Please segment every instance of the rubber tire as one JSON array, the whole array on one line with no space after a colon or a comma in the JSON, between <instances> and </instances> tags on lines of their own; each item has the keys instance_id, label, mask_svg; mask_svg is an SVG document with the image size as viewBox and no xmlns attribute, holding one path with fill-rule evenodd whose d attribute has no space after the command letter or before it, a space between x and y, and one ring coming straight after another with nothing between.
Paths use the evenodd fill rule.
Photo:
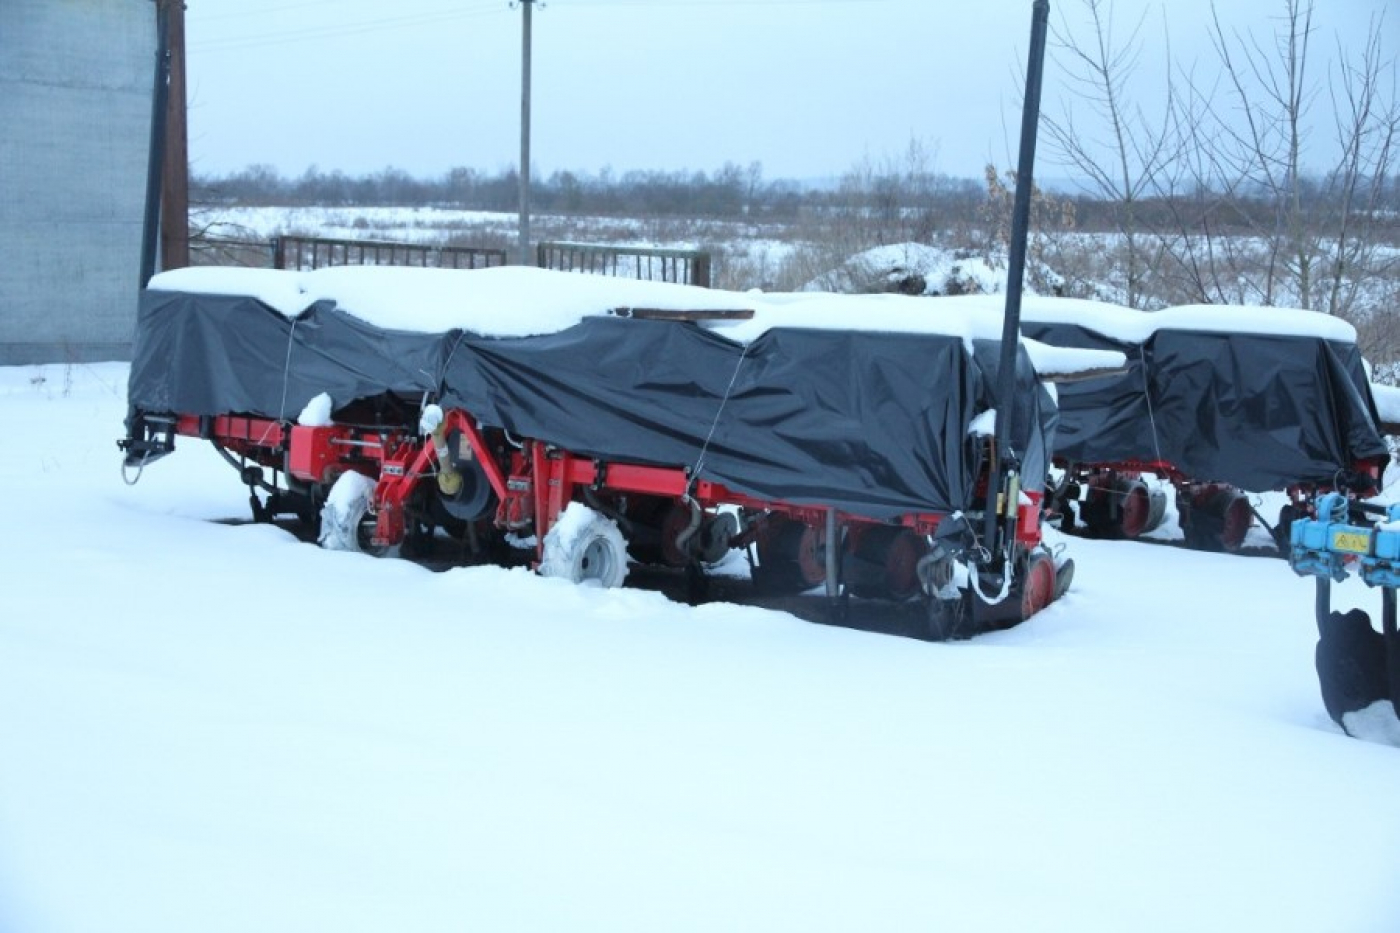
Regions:
<instances>
[{"instance_id":1,"label":"rubber tire","mask_svg":"<svg viewBox=\"0 0 1400 933\"><path fill-rule=\"evenodd\" d=\"M1116 530L1117 536L1126 539L1135 539L1148 530L1152 509L1151 495L1146 484L1140 480L1129 480L1114 488L1113 492L1120 496L1118 520Z\"/></svg>"},{"instance_id":2,"label":"rubber tire","mask_svg":"<svg viewBox=\"0 0 1400 933\"><path fill-rule=\"evenodd\" d=\"M920 583L916 569L920 560L930 550L926 540L908 528L893 526L877 526L866 530L860 535L851 551L852 565L848 567L848 586L853 595L863 598L878 598L903 601L920 593Z\"/></svg>"},{"instance_id":3,"label":"rubber tire","mask_svg":"<svg viewBox=\"0 0 1400 933\"><path fill-rule=\"evenodd\" d=\"M373 526L366 522L370 498L374 489L374 481L352 471L347 471L338 478L332 486L322 507L318 543L323 549L364 553L374 556L383 556L391 551L393 547L372 545Z\"/></svg>"},{"instance_id":4,"label":"rubber tire","mask_svg":"<svg viewBox=\"0 0 1400 933\"><path fill-rule=\"evenodd\" d=\"M1235 493L1228 498L1222 518L1221 548L1228 553L1238 552L1243 546L1254 521L1252 508L1246 495L1239 493Z\"/></svg>"},{"instance_id":5,"label":"rubber tire","mask_svg":"<svg viewBox=\"0 0 1400 933\"><path fill-rule=\"evenodd\" d=\"M757 542L758 565L753 568L753 583L760 592L770 595L790 595L807 591L823 584L826 578L824 558L825 550L822 531L798 521L780 518L769 534Z\"/></svg>"},{"instance_id":6,"label":"rubber tire","mask_svg":"<svg viewBox=\"0 0 1400 933\"><path fill-rule=\"evenodd\" d=\"M1189 505L1189 518L1183 528L1186 544L1201 551L1234 553L1241 549L1253 524L1253 512L1247 496L1232 487L1220 486Z\"/></svg>"},{"instance_id":7,"label":"rubber tire","mask_svg":"<svg viewBox=\"0 0 1400 933\"><path fill-rule=\"evenodd\" d=\"M600 513L592 512L587 521L566 541L559 533L560 527L557 523L544 538L543 558L538 569L541 576L565 579L577 584L614 588L621 587L628 570L628 558L625 538L615 522Z\"/></svg>"},{"instance_id":8,"label":"rubber tire","mask_svg":"<svg viewBox=\"0 0 1400 933\"><path fill-rule=\"evenodd\" d=\"M1021 582L1021 620L1025 621L1049 605L1055 597L1057 586L1056 573L1053 560L1048 553L1041 552L1031 553L1027 561L1024 576Z\"/></svg>"}]
</instances>

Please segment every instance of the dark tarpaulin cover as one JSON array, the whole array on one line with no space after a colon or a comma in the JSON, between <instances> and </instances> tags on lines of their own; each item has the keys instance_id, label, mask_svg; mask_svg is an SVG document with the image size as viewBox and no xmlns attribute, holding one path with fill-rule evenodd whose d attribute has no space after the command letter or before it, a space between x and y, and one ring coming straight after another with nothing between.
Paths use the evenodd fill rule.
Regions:
<instances>
[{"instance_id":1,"label":"dark tarpaulin cover","mask_svg":"<svg viewBox=\"0 0 1400 933\"><path fill-rule=\"evenodd\" d=\"M1107 464L1129 461L1166 461L1193 480L1223 482L1252 491L1280 489L1301 482L1329 482L1357 461L1374 460L1383 465L1387 457L1360 352L1355 345L1310 336L1159 330L1141 344L1120 341L1080 326L1026 322L1025 335L1054 346L1117 350L1128 356L1127 373L1059 386L1060 423L1055 442L1056 457L1070 463Z\"/></svg>"},{"instance_id":2,"label":"dark tarpaulin cover","mask_svg":"<svg viewBox=\"0 0 1400 933\"><path fill-rule=\"evenodd\" d=\"M978 340L969 354L961 337L785 328L771 330L746 346L692 324L593 316L559 333L519 338L486 337L460 331L432 334L379 329L322 300L293 320L250 297L147 291L142 295L128 397L137 411L197 415L235 413L294 420L310 400L324 391L336 407L389 392L416 400L425 393L470 413L482 423L608 460L698 468L698 476L763 499L827 505L881 520L912 512L949 512L970 506L982 446L966 432L973 417L996 404L997 344ZM1011 435L1027 477L1045 475L1054 428L1054 406L1021 349Z\"/></svg>"}]
</instances>

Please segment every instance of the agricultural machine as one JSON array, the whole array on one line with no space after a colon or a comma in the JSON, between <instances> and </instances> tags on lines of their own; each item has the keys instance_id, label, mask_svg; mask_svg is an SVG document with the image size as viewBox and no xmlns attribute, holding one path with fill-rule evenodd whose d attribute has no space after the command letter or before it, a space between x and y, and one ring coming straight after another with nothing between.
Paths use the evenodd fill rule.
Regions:
<instances>
[{"instance_id":1,"label":"agricultural machine","mask_svg":"<svg viewBox=\"0 0 1400 933\"><path fill-rule=\"evenodd\" d=\"M125 466L139 470L174 449L177 437L209 440L248 485L255 519L294 517L314 527L327 548L412 553L447 546L469 561L528 561L545 573L606 586L619 585L631 562L683 568L699 592L708 568L737 548L747 552L759 590L927 603L925 634L940 639L1021 621L1067 587L1071 565L1056 562L1040 538L1041 482L1048 461L1055 406L1025 346L1015 342L1009 388L998 386L1000 341L964 333L902 333L782 326L784 320L867 316L871 298L834 296L772 308L753 296L656 283L622 283L621 299L636 299L641 285L649 307L617 305L615 280L521 268L462 271L344 268L309 273L192 269L162 274L143 295L129 389ZM520 310L583 300L599 303L567 327L517 336L372 325L363 294L381 294L390 273L395 289L415 296L436 288L432 306L485 310L474 317L519 325ZM272 280L310 306L279 308L258 295ZM1005 418L1006 439L969 428Z\"/></svg>"},{"instance_id":2,"label":"agricultural machine","mask_svg":"<svg viewBox=\"0 0 1400 933\"><path fill-rule=\"evenodd\" d=\"M1172 486L1186 544L1203 549L1239 551L1256 519L1272 532L1279 551L1288 549L1290 522L1311 513L1313 496L1331 489L1374 490L1388 457L1362 360L1351 325L1321 314L1274 308L1178 307L1149 314L1095 303L1046 300L1027 309L1023 325L1026 335L1055 346L1117 349L1129 360L1124 372L1064 386L1059 391L1060 422L1054 447L1058 478L1047 494L1053 511L1078 518L1062 527L1099 538L1135 538L1160 526L1167 511L1166 492L1148 476ZM1285 491L1288 500L1275 518L1259 516L1245 492Z\"/></svg>"}]
</instances>

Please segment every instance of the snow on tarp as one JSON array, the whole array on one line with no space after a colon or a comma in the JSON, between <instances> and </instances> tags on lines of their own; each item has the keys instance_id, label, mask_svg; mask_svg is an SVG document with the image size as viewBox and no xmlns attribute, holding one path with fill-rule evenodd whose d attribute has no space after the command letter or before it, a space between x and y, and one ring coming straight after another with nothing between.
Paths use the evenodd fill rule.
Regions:
<instances>
[{"instance_id":1,"label":"snow on tarp","mask_svg":"<svg viewBox=\"0 0 1400 933\"><path fill-rule=\"evenodd\" d=\"M319 301L332 301L345 312L374 327L430 334L462 329L484 336L519 337L558 332L590 316L603 315L617 307L652 307L676 310L743 309L751 306L743 295L671 283L560 273L526 267L501 267L471 271L433 268L344 266L305 271L202 267L174 270L152 278L150 290L252 297L292 319Z\"/></svg>"},{"instance_id":2,"label":"snow on tarp","mask_svg":"<svg viewBox=\"0 0 1400 933\"><path fill-rule=\"evenodd\" d=\"M1033 297L1025 301L1022 323L1024 334L1051 345L1121 351L1130 360L1126 372L1059 387L1060 422L1055 442L1056 456L1078 464L1164 460L1195 480L1224 482L1253 491L1280 489L1297 482L1330 482L1358 461L1386 462L1386 448L1377 428L1378 417L1352 326L1334 317L1296 309L1194 305L1142 312L1099 302ZM935 299L959 310L1001 302L998 296Z\"/></svg>"},{"instance_id":3,"label":"snow on tarp","mask_svg":"<svg viewBox=\"0 0 1400 933\"><path fill-rule=\"evenodd\" d=\"M426 394L470 412L483 423L600 458L699 468L699 476L761 498L830 505L881 520L910 512L956 510L969 506L983 446L966 433L975 416L993 407L1011 413L1011 436L1027 476L1045 473L1054 421L1054 401L1038 382L1028 346L1018 353L1016 398L996 400L1000 314L929 315L924 301L897 296L759 295L514 267L472 271L347 267L305 273L193 269L159 275L142 297L128 399L137 411L209 415L234 412L286 419L324 392L336 407L390 393L416 401ZM754 310L753 320L696 326L608 315L616 307Z\"/></svg>"},{"instance_id":4,"label":"snow on tarp","mask_svg":"<svg viewBox=\"0 0 1400 933\"><path fill-rule=\"evenodd\" d=\"M1001 332L1001 304L968 304L960 314L926 314L927 306L901 295L844 295L825 293L741 293L661 282L555 272L526 267L494 267L463 274L463 270L392 267L343 266L304 271L197 266L163 273L150 280L151 291L250 297L292 319L319 301L333 301L342 311L376 327L429 334L461 329L481 336L519 337L556 333L594 316L605 316L620 308L648 308L678 311L752 311L751 320L708 320L702 325L740 343L748 343L775 326L960 336L971 350L972 339L998 340ZM1080 370L1122 365L1121 355L1096 351L1066 351L1025 341L1037 372L1071 373Z\"/></svg>"},{"instance_id":5,"label":"snow on tarp","mask_svg":"<svg viewBox=\"0 0 1400 933\"><path fill-rule=\"evenodd\" d=\"M1370 387L1380 421L1384 425L1400 425L1400 387L1372 383Z\"/></svg>"}]
</instances>

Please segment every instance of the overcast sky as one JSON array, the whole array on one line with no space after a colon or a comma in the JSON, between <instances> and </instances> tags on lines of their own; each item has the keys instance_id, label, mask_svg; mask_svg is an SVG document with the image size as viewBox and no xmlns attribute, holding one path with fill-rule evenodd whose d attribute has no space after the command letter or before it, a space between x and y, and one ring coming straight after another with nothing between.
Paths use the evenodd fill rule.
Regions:
<instances>
[{"instance_id":1,"label":"overcast sky","mask_svg":"<svg viewBox=\"0 0 1400 933\"><path fill-rule=\"evenodd\" d=\"M984 163L1013 166L1020 117L1018 75L1026 67L1032 0L547 0L533 6L532 164L536 171L716 170L726 162L762 164L764 178L812 179L839 175L867 159L879 164L896 159L916 140L931 153L930 168L956 176L979 177ZM520 151L521 9L499 0L186 0L191 160L197 174L224 173L262 162L294 177L311 166L358 175L392 166L427 177L460 165L491 172L516 165ZM1206 31L1210 0L1103 0L1113 11L1116 37L1122 42L1145 14L1139 84L1148 107L1161 87L1164 37L1169 34L1173 60L1205 74L1216 67ZM1371 17L1381 12L1390 55L1400 54L1400 0L1320 0L1315 16L1317 61L1361 47ZM1224 23L1266 41L1277 26L1286 0L1219 0ZM1082 0L1051 0L1051 22L1082 34ZM1050 70L1044 92L1046 110L1061 107L1066 91ZM1038 176L1056 175L1043 147Z\"/></svg>"}]
</instances>

